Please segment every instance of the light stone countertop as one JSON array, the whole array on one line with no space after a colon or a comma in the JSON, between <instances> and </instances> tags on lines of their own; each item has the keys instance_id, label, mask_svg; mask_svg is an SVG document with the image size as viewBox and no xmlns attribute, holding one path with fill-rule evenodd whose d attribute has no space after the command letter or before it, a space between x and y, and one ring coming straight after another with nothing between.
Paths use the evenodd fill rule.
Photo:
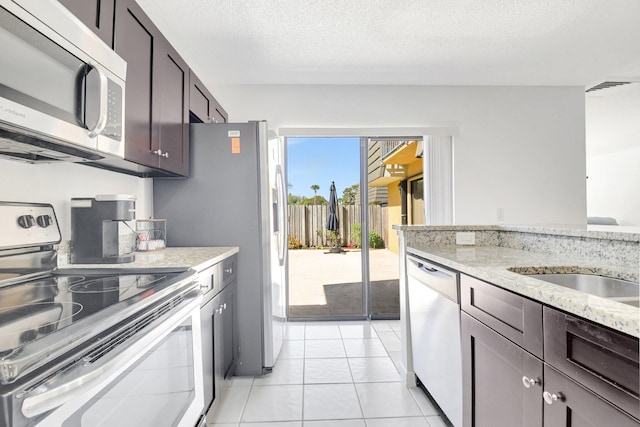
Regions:
<instances>
[{"instance_id":1,"label":"light stone countertop","mask_svg":"<svg viewBox=\"0 0 640 427\"><path fill-rule=\"evenodd\" d=\"M509 268L525 273L541 273L546 270L541 267L550 267L557 272L591 273L619 277L625 277L629 272L617 271L615 267L603 268L593 268L593 260L560 256L550 253L545 253L494 246L423 246L421 247L408 247L406 252L411 252L445 266L486 281L513 292L636 337L640 337L640 309L626 304L594 296L513 272Z\"/></svg>"},{"instance_id":2,"label":"light stone countertop","mask_svg":"<svg viewBox=\"0 0 640 427\"><path fill-rule=\"evenodd\" d=\"M640 227L607 226L597 225L505 225L451 225L437 226L415 225L393 225L393 229L404 231L457 231L461 232L468 231L504 231L535 234L540 234L548 236L559 236L585 238L639 242L640 240Z\"/></svg>"},{"instance_id":3,"label":"light stone countertop","mask_svg":"<svg viewBox=\"0 0 640 427\"><path fill-rule=\"evenodd\" d=\"M116 268L120 269L151 268L192 268L198 271L201 271L239 252L239 247L169 247L162 250L141 252L135 252L135 262L118 264L58 264L58 268L70 268L74 269L95 268Z\"/></svg>"}]
</instances>

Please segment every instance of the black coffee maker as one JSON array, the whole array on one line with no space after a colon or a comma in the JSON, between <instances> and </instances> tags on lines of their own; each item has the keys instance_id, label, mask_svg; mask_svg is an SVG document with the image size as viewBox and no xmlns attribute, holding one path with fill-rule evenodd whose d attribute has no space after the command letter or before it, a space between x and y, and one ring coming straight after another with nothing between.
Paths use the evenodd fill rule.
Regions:
<instances>
[{"instance_id":1,"label":"black coffee maker","mask_svg":"<svg viewBox=\"0 0 640 427\"><path fill-rule=\"evenodd\" d=\"M70 262L76 264L105 264L126 263L134 261L135 256L132 250L126 253L120 253L119 222L135 220L135 196L118 194L116 195L98 195L93 198L71 198L71 257Z\"/></svg>"}]
</instances>

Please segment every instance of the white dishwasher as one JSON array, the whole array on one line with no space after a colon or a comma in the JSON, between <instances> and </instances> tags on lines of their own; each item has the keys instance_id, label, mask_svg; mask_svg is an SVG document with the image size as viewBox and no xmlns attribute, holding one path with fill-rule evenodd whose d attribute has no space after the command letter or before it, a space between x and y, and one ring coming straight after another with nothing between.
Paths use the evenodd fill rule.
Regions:
<instances>
[{"instance_id":1,"label":"white dishwasher","mask_svg":"<svg viewBox=\"0 0 640 427\"><path fill-rule=\"evenodd\" d=\"M462 374L459 295L459 273L431 263L414 254L407 253L408 293L410 316L410 331L414 372L427 391L436 402L452 424L456 427L462 427Z\"/></svg>"}]
</instances>

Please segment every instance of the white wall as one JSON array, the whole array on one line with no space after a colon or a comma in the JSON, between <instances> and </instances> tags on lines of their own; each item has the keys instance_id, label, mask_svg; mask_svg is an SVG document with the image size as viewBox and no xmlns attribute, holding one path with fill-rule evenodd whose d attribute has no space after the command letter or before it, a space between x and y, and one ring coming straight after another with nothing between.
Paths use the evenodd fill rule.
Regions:
<instances>
[{"instance_id":1,"label":"white wall","mask_svg":"<svg viewBox=\"0 0 640 427\"><path fill-rule=\"evenodd\" d=\"M274 128L288 127L327 128L416 127L449 127L458 129L454 139L455 224L478 224L497 223L497 208L504 208L504 223L556 223L573 224L586 222L585 111L583 87L454 87L289 85L281 86L259 85L231 85L214 87L212 92L229 113L231 121L267 119Z\"/></svg>"},{"instance_id":2,"label":"white wall","mask_svg":"<svg viewBox=\"0 0 640 427\"><path fill-rule=\"evenodd\" d=\"M640 93L640 83L633 84L592 92L586 96L586 127L588 183L587 188L588 216L608 216L616 218L620 225L640 226L640 175L638 171L640 163Z\"/></svg>"},{"instance_id":3,"label":"white wall","mask_svg":"<svg viewBox=\"0 0 640 427\"><path fill-rule=\"evenodd\" d=\"M90 197L100 194L132 194L137 196L136 205L136 218L148 218L152 211L152 180L107 171L83 165L69 163L53 164L28 164L8 160L0 159L0 201L7 201L51 203L54 207L60 226L63 240L70 240L70 199L74 197Z\"/></svg>"},{"instance_id":4,"label":"white wall","mask_svg":"<svg viewBox=\"0 0 640 427\"><path fill-rule=\"evenodd\" d=\"M589 158L587 164L588 183L587 188L588 216L604 216L616 218L619 225L630 226L640 226L640 146L638 148L616 152L600 156Z\"/></svg>"}]
</instances>

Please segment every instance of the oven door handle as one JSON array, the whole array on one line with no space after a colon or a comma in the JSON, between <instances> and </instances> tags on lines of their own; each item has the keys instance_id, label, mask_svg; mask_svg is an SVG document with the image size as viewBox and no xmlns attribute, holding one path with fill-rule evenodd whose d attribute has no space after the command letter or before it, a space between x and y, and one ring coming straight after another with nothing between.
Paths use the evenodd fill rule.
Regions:
<instances>
[{"instance_id":1,"label":"oven door handle","mask_svg":"<svg viewBox=\"0 0 640 427\"><path fill-rule=\"evenodd\" d=\"M190 316L192 312L199 313L202 295L192 298L177 311L166 318L153 321L157 326L148 331L142 330L137 338L133 338L121 348L116 348L117 354L108 353L93 364L87 365L80 361L77 368L72 368L29 391L22 404L22 412L24 416L31 418L45 413L79 397L84 399L95 394L96 390L100 390L114 378L119 375L146 354L148 350L169 334L172 330Z\"/></svg>"}]
</instances>

